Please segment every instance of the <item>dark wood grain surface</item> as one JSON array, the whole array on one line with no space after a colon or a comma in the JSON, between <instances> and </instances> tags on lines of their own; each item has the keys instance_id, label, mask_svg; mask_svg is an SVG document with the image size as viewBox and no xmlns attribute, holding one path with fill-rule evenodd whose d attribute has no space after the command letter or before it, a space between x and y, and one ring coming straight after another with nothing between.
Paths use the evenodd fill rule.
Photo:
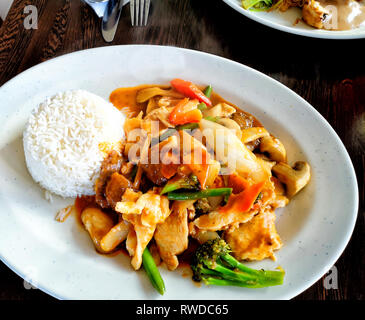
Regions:
<instances>
[{"instance_id":1,"label":"dark wood grain surface","mask_svg":"<svg viewBox=\"0 0 365 320\"><path fill-rule=\"evenodd\" d=\"M352 237L346 249L335 265L338 271L338 289L325 289L323 278L294 299L338 300L347 299L364 300L365 274L364 207L365 125L365 69L364 48L365 40L350 40L340 41L305 38L273 30L252 21L234 11L221 0L153 0L147 27L131 27L129 5L124 8L115 40L112 44L153 44L183 47L208 52L231 59L257 69L286 85L312 104L329 122L338 134L348 150L356 170L359 185L360 205L356 226ZM78 0L15 0L7 17L0 27L0 85L27 69L48 59L78 50L109 45L104 42L100 33L100 21L91 9ZM54 299L39 290L27 289L22 279L0 262L0 299L24 300L35 299L40 300ZM23 25L25 15L23 11L25 6L30 4L35 5L39 11L38 30L26 30Z\"/></svg>"}]
</instances>

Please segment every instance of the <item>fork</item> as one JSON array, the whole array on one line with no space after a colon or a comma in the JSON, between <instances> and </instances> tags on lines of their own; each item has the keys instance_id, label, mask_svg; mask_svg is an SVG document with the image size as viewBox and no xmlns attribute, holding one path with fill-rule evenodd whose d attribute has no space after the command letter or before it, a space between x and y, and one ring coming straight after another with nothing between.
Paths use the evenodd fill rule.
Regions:
<instances>
[{"instance_id":1,"label":"fork","mask_svg":"<svg viewBox=\"0 0 365 320\"><path fill-rule=\"evenodd\" d=\"M150 4L150 0L131 0L130 2L130 6L131 20L132 26L146 26L148 18Z\"/></svg>"}]
</instances>

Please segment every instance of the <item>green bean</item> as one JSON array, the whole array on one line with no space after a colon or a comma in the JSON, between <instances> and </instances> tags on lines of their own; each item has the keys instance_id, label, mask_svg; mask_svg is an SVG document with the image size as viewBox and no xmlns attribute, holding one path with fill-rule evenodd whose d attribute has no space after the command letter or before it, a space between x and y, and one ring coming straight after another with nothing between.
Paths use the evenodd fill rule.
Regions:
<instances>
[{"instance_id":1,"label":"green bean","mask_svg":"<svg viewBox=\"0 0 365 320\"><path fill-rule=\"evenodd\" d=\"M168 195L168 199L171 200L192 200L210 197L212 197L224 195L230 195L232 192L232 188L216 188L214 189L209 189L203 190L196 192L169 192Z\"/></svg>"},{"instance_id":2,"label":"green bean","mask_svg":"<svg viewBox=\"0 0 365 320\"><path fill-rule=\"evenodd\" d=\"M206 87L203 92L206 97L209 98L210 98L212 90L212 86L210 85ZM205 103L204 102L200 102L202 103L198 104L197 108L202 111L206 109L207 109L207 107Z\"/></svg>"},{"instance_id":3,"label":"green bean","mask_svg":"<svg viewBox=\"0 0 365 320\"><path fill-rule=\"evenodd\" d=\"M158 269L152 256L148 248L146 247L143 253L142 258L143 267L145 270L154 288L162 295L164 294L165 290L165 285L163 280Z\"/></svg>"},{"instance_id":4,"label":"green bean","mask_svg":"<svg viewBox=\"0 0 365 320\"><path fill-rule=\"evenodd\" d=\"M191 130L195 129L199 127L199 124L197 123L188 123L186 124L177 126L176 129L177 130L187 130L187 129Z\"/></svg>"},{"instance_id":5,"label":"green bean","mask_svg":"<svg viewBox=\"0 0 365 320\"><path fill-rule=\"evenodd\" d=\"M207 98L210 98L212 91L212 86L210 85L208 85L204 90L203 92Z\"/></svg>"}]
</instances>

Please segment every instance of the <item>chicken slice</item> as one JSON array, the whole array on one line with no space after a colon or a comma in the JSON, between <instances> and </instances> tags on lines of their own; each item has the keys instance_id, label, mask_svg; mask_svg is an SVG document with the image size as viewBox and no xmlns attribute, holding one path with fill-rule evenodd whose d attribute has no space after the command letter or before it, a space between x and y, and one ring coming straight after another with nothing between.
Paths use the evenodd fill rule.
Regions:
<instances>
[{"instance_id":1,"label":"chicken slice","mask_svg":"<svg viewBox=\"0 0 365 320\"><path fill-rule=\"evenodd\" d=\"M307 24L316 28L320 29L324 28L324 23L326 19L329 15L329 12L323 7L321 5L318 1L313 0L309 0L304 3L302 11L303 19Z\"/></svg>"},{"instance_id":2,"label":"chicken slice","mask_svg":"<svg viewBox=\"0 0 365 320\"><path fill-rule=\"evenodd\" d=\"M113 250L121 243L126 239L129 232L129 223L122 220L122 221L113 227L112 227L108 233L104 235L100 242L100 248L101 248L103 252L110 252Z\"/></svg>"},{"instance_id":3,"label":"chicken slice","mask_svg":"<svg viewBox=\"0 0 365 320\"><path fill-rule=\"evenodd\" d=\"M208 214L203 215L194 220L194 225L198 228L203 230L214 231L222 230L226 229L230 226L232 226L249 221L257 213L258 209L254 208L246 212L234 212L230 211L226 212L213 211Z\"/></svg>"},{"instance_id":4,"label":"chicken slice","mask_svg":"<svg viewBox=\"0 0 365 320\"><path fill-rule=\"evenodd\" d=\"M186 250L188 246L188 238L189 234L188 225L188 210L194 210L193 204L194 200L190 201L175 201L172 206L172 212L164 223L157 225L156 231L154 237L162 259L166 264L169 270L175 270L179 264L177 256Z\"/></svg>"},{"instance_id":5,"label":"chicken slice","mask_svg":"<svg viewBox=\"0 0 365 320\"><path fill-rule=\"evenodd\" d=\"M274 251L279 249L282 245L279 235L277 234L274 222L275 220L275 215L273 210L260 213L250 220L249 222L241 224L237 229L230 229L224 232L224 238L230 246L235 257L239 260L261 260L269 257L275 260Z\"/></svg>"},{"instance_id":6,"label":"chicken slice","mask_svg":"<svg viewBox=\"0 0 365 320\"><path fill-rule=\"evenodd\" d=\"M86 208L86 209L82 211L81 216L82 223L83 223L85 228L88 232L93 242L95 247L98 251L102 253L106 253L101 246L101 242L103 237L111 230L114 224L113 220L109 215L98 208L90 208Z\"/></svg>"},{"instance_id":7,"label":"chicken slice","mask_svg":"<svg viewBox=\"0 0 365 320\"><path fill-rule=\"evenodd\" d=\"M124 194L121 201L116 204L116 211L122 214L123 219L128 222L131 223L132 227L129 231L126 244L128 252L132 257L131 264L136 271L140 268L142 261L142 255L144 250L152 238L158 223L163 223L170 214L169 201L166 196L156 195L157 189L153 189L144 194L140 192L135 192L131 189L127 189Z\"/></svg>"},{"instance_id":8,"label":"chicken slice","mask_svg":"<svg viewBox=\"0 0 365 320\"><path fill-rule=\"evenodd\" d=\"M162 222L167 218L170 213L169 204L167 197L162 195L156 194L154 190L151 190L146 193L139 196L137 200L131 201L125 201L125 198L122 198L122 201L118 202L115 207L116 211L123 214L134 214L141 215L141 223L146 226L152 226L158 223Z\"/></svg>"},{"instance_id":9,"label":"chicken slice","mask_svg":"<svg viewBox=\"0 0 365 320\"><path fill-rule=\"evenodd\" d=\"M123 214L123 219L133 225L128 234L127 239L126 247L129 253L132 257L131 264L136 271L141 267L142 261L142 256L143 252L152 238L156 228L156 225L150 226L144 226L141 221L141 215L131 214Z\"/></svg>"}]
</instances>

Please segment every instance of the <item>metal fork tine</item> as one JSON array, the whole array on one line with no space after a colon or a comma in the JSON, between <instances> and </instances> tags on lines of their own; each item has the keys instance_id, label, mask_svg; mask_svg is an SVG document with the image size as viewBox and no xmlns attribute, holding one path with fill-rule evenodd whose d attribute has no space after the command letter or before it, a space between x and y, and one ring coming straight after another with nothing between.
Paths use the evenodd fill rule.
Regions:
<instances>
[{"instance_id":1,"label":"metal fork tine","mask_svg":"<svg viewBox=\"0 0 365 320\"><path fill-rule=\"evenodd\" d=\"M141 1L140 4L140 25L143 25L143 19L144 21L143 17L145 4L145 0L139 0Z\"/></svg>"},{"instance_id":2,"label":"metal fork tine","mask_svg":"<svg viewBox=\"0 0 365 320\"><path fill-rule=\"evenodd\" d=\"M149 13L150 1L150 0L146 0L145 9L144 20L144 24L146 27L147 23Z\"/></svg>"},{"instance_id":3,"label":"metal fork tine","mask_svg":"<svg viewBox=\"0 0 365 320\"><path fill-rule=\"evenodd\" d=\"M139 16L140 4L140 0L136 0L136 4L135 2L136 8L136 25L138 26L140 25L139 20Z\"/></svg>"},{"instance_id":4,"label":"metal fork tine","mask_svg":"<svg viewBox=\"0 0 365 320\"><path fill-rule=\"evenodd\" d=\"M135 10L135 0L131 0L130 2L130 6L131 22L132 26L134 26L134 22Z\"/></svg>"},{"instance_id":5,"label":"metal fork tine","mask_svg":"<svg viewBox=\"0 0 365 320\"><path fill-rule=\"evenodd\" d=\"M150 5L150 0L130 0L130 6L131 20L132 26L146 26L148 18Z\"/></svg>"}]
</instances>

